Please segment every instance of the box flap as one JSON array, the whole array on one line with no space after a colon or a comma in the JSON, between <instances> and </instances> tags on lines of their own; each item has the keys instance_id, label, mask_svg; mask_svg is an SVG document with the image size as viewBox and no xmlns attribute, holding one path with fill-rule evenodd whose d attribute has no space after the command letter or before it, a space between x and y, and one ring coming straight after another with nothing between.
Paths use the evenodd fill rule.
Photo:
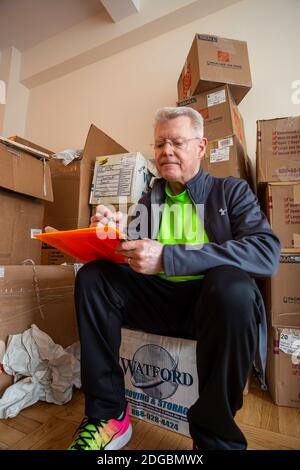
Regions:
<instances>
[{"instance_id":1,"label":"box flap","mask_svg":"<svg viewBox=\"0 0 300 470\"><path fill-rule=\"evenodd\" d=\"M27 153L36 157L40 159L44 159L48 160L49 158L49 154L36 149L36 148L31 147L19 142L13 141L2 136L0 136L0 142L8 146Z\"/></svg>"},{"instance_id":2,"label":"box flap","mask_svg":"<svg viewBox=\"0 0 300 470\"><path fill-rule=\"evenodd\" d=\"M35 149L50 156L54 154L55 152L45 148L19 136L11 136L7 138L11 141L13 141L28 147L32 149Z\"/></svg>"},{"instance_id":3,"label":"box flap","mask_svg":"<svg viewBox=\"0 0 300 470\"><path fill-rule=\"evenodd\" d=\"M90 213L89 198L95 160L97 156L110 155L112 154L127 153L128 151L105 133L92 124L90 127L84 148L80 176L79 208L78 223L78 228L88 226L89 222Z\"/></svg>"},{"instance_id":4,"label":"box flap","mask_svg":"<svg viewBox=\"0 0 300 470\"><path fill-rule=\"evenodd\" d=\"M31 196L48 201L53 201L53 195L50 170L48 162L48 155L38 151L33 150L36 154L27 151L25 145L5 142L1 137L0 146L0 165L1 169L0 176L0 187L11 190L15 192Z\"/></svg>"}]
</instances>

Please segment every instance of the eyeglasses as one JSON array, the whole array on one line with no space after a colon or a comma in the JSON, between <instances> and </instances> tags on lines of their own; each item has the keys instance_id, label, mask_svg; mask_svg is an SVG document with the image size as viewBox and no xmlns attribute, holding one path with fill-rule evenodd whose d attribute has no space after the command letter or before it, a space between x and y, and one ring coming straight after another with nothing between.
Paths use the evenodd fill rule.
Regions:
<instances>
[{"instance_id":1,"label":"eyeglasses","mask_svg":"<svg viewBox=\"0 0 300 470\"><path fill-rule=\"evenodd\" d=\"M184 151L188 148L188 143L193 140L202 139L199 137L194 137L190 138L167 139L155 142L154 144L149 144L157 151L162 150L166 144L169 144L172 148L174 150L180 150Z\"/></svg>"}]
</instances>

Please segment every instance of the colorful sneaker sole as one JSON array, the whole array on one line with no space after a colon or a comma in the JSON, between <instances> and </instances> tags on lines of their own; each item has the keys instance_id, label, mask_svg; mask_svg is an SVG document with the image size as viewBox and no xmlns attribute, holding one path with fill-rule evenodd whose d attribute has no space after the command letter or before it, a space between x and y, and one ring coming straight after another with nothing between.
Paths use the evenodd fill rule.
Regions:
<instances>
[{"instance_id":1,"label":"colorful sneaker sole","mask_svg":"<svg viewBox=\"0 0 300 470\"><path fill-rule=\"evenodd\" d=\"M132 427L130 423L129 426L126 432L117 438L113 439L105 448L105 450L117 450L121 449L130 441L132 434Z\"/></svg>"}]
</instances>

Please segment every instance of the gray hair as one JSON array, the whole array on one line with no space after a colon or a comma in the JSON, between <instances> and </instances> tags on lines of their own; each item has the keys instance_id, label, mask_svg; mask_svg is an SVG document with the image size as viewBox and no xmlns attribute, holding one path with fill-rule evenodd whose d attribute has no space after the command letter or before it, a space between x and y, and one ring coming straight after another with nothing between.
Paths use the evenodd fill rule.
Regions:
<instances>
[{"instance_id":1,"label":"gray hair","mask_svg":"<svg viewBox=\"0 0 300 470\"><path fill-rule=\"evenodd\" d=\"M203 118L201 114L192 108L183 106L181 107L165 107L158 110L155 115L154 124L154 128L160 123L182 116L186 116L190 118L192 127L193 127L196 133L196 136L202 138L203 136Z\"/></svg>"}]
</instances>

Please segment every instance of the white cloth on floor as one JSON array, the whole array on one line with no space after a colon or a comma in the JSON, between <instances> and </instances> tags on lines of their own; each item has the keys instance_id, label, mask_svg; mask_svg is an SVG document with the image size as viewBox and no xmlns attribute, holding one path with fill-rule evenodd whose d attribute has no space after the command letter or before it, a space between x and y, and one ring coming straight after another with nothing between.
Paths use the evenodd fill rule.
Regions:
<instances>
[{"instance_id":1,"label":"white cloth on floor","mask_svg":"<svg viewBox=\"0 0 300 470\"><path fill-rule=\"evenodd\" d=\"M57 404L63 404L71 400L73 385L78 388L81 386L80 377L80 347L79 342L65 349L61 346L56 344L48 335L40 330L36 325L32 325L30 329L21 334L11 336L3 359L3 367L6 373L14 376L14 384L7 388L0 400L0 418L14 417L24 408L31 405L39 400Z\"/></svg>"}]
</instances>

